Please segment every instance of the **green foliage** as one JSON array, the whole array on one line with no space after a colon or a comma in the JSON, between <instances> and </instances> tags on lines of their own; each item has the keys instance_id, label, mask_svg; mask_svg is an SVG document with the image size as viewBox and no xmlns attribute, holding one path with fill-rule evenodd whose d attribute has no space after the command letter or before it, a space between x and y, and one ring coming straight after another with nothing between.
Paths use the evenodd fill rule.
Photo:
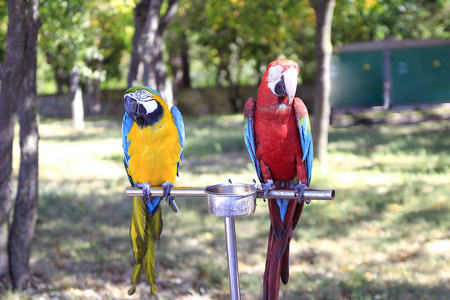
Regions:
<instances>
[{"instance_id":1,"label":"green foliage","mask_svg":"<svg viewBox=\"0 0 450 300\"><path fill-rule=\"evenodd\" d=\"M258 1L248 1L236 0L224 2L219 0L199 1L180 0L178 13L171 25L168 34L168 53L179 56L180 49L187 47L189 51L191 79L194 87L237 84L244 85L256 85L266 65L275 58L286 57L296 60L300 65L302 81L314 80L315 64L315 15L308 0ZM134 7L138 1L128 0L124 1L112 0L84 1L44 0L40 2L40 12L43 25L40 31L40 58L38 62L39 92L54 92L57 86L66 85L68 78L67 71L76 64L84 76L103 80L102 88L111 88L124 85L130 58ZM391 38L449 38L450 18L450 2L445 0L423 0L417 1L405 0L337 0L333 19L332 40L334 45L363 41ZM7 24L6 0L0 0L0 63L4 58Z\"/></svg>"},{"instance_id":2,"label":"green foliage","mask_svg":"<svg viewBox=\"0 0 450 300\"><path fill-rule=\"evenodd\" d=\"M303 81L313 81L315 71L315 14L308 1L244 1L236 0L227 2L212 0L206 2L197 1L180 1L178 14L170 29L170 46L176 47L181 45L181 33L187 35L191 65L191 75L194 86L208 86L236 84L257 84L266 65L274 59L284 57L295 59L299 64ZM449 1L437 0L405 1L401 0L347 0L337 1L333 18L332 41L334 45L377 39L393 38L449 38L450 26L449 18L450 6Z\"/></svg>"},{"instance_id":3,"label":"green foliage","mask_svg":"<svg viewBox=\"0 0 450 300\"><path fill-rule=\"evenodd\" d=\"M0 0L0 66L3 61L5 57L6 51L6 44L7 26L8 22L7 5L6 0Z\"/></svg>"},{"instance_id":4,"label":"green foliage","mask_svg":"<svg viewBox=\"0 0 450 300\"><path fill-rule=\"evenodd\" d=\"M333 20L333 32L332 36L333 44L338 45L360 41L379 40L390 38L404 39L407 38L419 39L430 38L450 38L450 21L448 17L450 10L450 5L448 1L442 0L419 0L421 1L387 0L380 1L372 0L362 1L346 0L344 1L336 1L336 5Z\"/></svg>"},{"instance_id":5,"label":"green foliage","mask_svg":"<svg viewBox=\"0 0 450 300\"><path fill-rule=\"evenodd\" d=\"M219 84L228 85L232 83L247 84L258 84L261 69L269 62L277 58L286 57L299 61L301 68L307 68L311 54L306 52L312 50L309 46L302 43L306 36L314 41L314 31L307 28L313 28L315 24L314 14L307 1L254 1L246 2L237 0L224 3L220 1L181 1L177 19L170 29L177 31L189 29L188 34L190 50L194 61L192 65L192 77L195 85L214 85ZM202 76L203 70L207 70L209 77L207 81L201 81L206 76ZM229 72L228 76L223 74Z\"/></svg>"},{"instance_id":6,"label":"green foliage","mask_svg":"<svg viewBox=\"0 0 450 300\"><path fill-rule=\"evenodd\" d=\"M51 66L51 72L43 74L46 81L55 79L58 85L66 85L68 81L68 72L76 65L82 76L102 81L106 81L106 76L110 79L125 76L121 62L125 53L131 53L131 38L133 30L132 12L134 5L133 1L74 1L58 0L56 1L40 1L40 12L43 25L40 31L40 40L39 45L47 64ZM39 67L45 67L45 61L40 61Z\"/></svg>"}]
</instances>

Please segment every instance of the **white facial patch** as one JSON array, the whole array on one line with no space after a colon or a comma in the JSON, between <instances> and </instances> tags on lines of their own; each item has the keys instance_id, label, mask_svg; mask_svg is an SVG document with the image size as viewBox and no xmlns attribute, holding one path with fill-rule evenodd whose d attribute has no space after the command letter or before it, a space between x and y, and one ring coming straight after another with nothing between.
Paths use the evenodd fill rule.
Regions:
<instances>
[{"instance_id":1,"label":"white facial patch","mask_svg":"<svg viewBox=\"0 0 450 300\"><path fill-rule=\"evenodd\" d=\"M283 68L279 65L274 65L276 66L272 66L269 70L268 78L267 79L269 88L274 92L274 89L277 82L279 81L282 74Z\"/></svg>"},{"instance_id":2,"label":"white facial patch","mask_svg":"<svg viewBox=\"0 0 450 300\"><path fill-rule=\"evenodd\" d=\"M141 105L145 107L146 111L147 114L151 113L156 110L158 106L156 100L149 100L151 101L140 102Z\"/></svg>"}]
</instances>

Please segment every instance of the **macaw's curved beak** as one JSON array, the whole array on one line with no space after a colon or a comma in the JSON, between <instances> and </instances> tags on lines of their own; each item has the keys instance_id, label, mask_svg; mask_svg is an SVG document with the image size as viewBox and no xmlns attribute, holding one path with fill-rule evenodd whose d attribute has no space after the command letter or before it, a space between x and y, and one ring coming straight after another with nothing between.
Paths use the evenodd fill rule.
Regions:
<instances>
[{"instance_id":1,"label":"macaw's curved beak","mask_svg":"<svg viewBox=\"0 0 450 300\"><path fill-rule=\"evenodd\" d=\"M134 120L139 126L143 126L144 118L146 114L146 110L144 106L137 101L136 99L129 95L125 95L124 100L125 104L125 108L132 120Z\"/></svg>"},{"instance_id":2,"label":"macaw's curved beak","mask_svg":"<svg viewBox=\"0 0 450 300\"><path fill-rule=\"evenodd\" d=\"M288 103L284 104L291 105L295 96L297 87L297 78L298 74L297 70L293 69L287 69L283 74L284 82L286 90Z\"/></svg>"}]
</instances>

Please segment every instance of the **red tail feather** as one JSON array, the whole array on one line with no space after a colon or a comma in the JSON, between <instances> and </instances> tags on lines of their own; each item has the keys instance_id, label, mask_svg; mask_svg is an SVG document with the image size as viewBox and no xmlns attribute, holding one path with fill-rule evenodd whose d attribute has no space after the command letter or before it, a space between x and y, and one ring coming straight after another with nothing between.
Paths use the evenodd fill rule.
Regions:
<instances>
[{"instance_id":1,"label":"red tail feather","mask_svg":"<svg viewBox=\"0 0 450 300\"><path fill-rule=\"evenodd\" d=\"M288 282L289 278L289 258L290 246L289 248L290 238L287 244L287 247L284 254L282 258L281 275L281 280L285 286Z\"/></svg>"},{"instance_id":2,"label":"red tail feather","mask_svg":"<svg viewBox=\"0 0 450 300\"><path fill-rule=\"evenodd\" d=\"M281 218L280 211L278 204L277 205L276 199L269 199L268 201L269 211L271 223L271 227L277 239L280 239L285 236L286 233L284 224Z\"/></svg>"},{"instance_id":3,"label":"red tail feather","mask_svg":"<svg viewBox=\"0 0 450 300\"><path fill-rule=\"evenodd\" d=\"M281 260L277 256L276 250L278 241L274 235L272 225L270 231L266 263L264 278L263 289L264 289L263 296L263 300L274 300L278 299L278 294L280 282Z\"/></svg>"},{"instance_id":4,"label":"red tail feather","mask_svg":"<svg viewBox=\"0 0 450 300\"><path fill-rule=\"evenodd\" d=\"M303 209L304 202L300 205L295 201L291 201L286 212L284 220L282 221L276 200L268 200L271 219L271 223L269 237L263 287L263 299L272 300L277 300L279 292L280 280L285 284L287 284L289 279L289 245L293 234L293 230L297 224Z\"/></svg>"}]
</instances>

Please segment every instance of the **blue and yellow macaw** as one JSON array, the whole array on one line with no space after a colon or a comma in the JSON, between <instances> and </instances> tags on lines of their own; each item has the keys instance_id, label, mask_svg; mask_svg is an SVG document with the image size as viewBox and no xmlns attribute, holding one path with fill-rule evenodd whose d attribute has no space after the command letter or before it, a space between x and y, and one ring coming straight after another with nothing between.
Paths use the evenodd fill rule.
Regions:
<instances>
[{"instance_id":1,"label":"blue and yellow macaw","mask_svg":"<svg viewBox=\"0 0 450 300\"><path fill-rule=\"evenodd\" d=\"M155 250L155 242L159 240L163 226L160 202L163 197L151 197L150 186L162 186L165 198L174 212L178 211L175 201L169 195L175 179L178 174L179 164L183 157L183 151L185 136L184 124L180 111L174 106L170 109L159 92L144 86L135 86L125 91L124 98L126 112L123 117L122 130L123 160L131 186L140 187L143 191L143 197L133 197L132 216L130 227L130 235L135 263L131 281L132 286L128 292L129 296L133 294L140 279L143 268L144 269L146 280L151 287L151 293L156 295L157 291L156 283L154 248Z\"/></svg>"}]
</instances>

